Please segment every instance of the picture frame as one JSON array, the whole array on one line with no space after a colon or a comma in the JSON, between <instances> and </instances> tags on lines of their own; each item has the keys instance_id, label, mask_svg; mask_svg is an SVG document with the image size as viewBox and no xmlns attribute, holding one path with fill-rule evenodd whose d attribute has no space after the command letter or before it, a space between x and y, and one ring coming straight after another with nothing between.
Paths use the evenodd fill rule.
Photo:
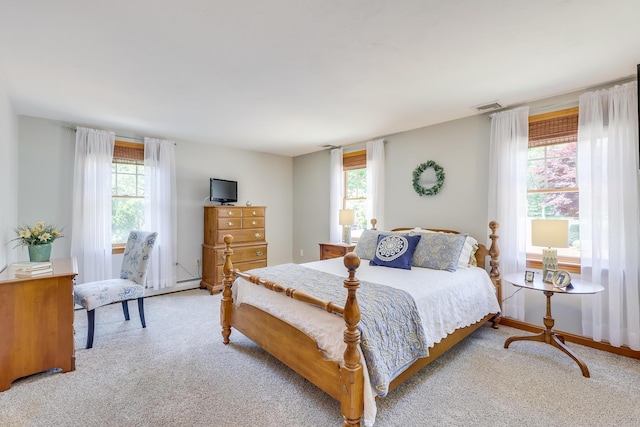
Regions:
<instances>
[{"instance_id":1,"label":"picture frame","mask_svg":"<svg viewBox=\"0 0 640 427\"><path fill-rule=\"evenodd\" d=\"M525 271L525 282L533 282L534 280L534 276L535 272L533 271Z\"/></svg>"},{"instance_id":2,"label":"picture frame","mask_svg":"<svg viewBox=\"0 0 640 427\"><path fill-rule=\"evenodd\" d=\"M553 279L555 275L557 272L557 270L547 269L544 274L543 281L547 283L553 283Z\"/></svg>"},{"instance_id":3,"label":"picture frame","mask_svg":"<svg viewBox=\"0 0 640 427\"><path fill-rule=\"evenodd\" d=\"M571 283L571 276L569 272L564 270L558 270L554 275L552 281L553 285L558 288L564 288L568 287Z\"/></svg>"}]
</instances>

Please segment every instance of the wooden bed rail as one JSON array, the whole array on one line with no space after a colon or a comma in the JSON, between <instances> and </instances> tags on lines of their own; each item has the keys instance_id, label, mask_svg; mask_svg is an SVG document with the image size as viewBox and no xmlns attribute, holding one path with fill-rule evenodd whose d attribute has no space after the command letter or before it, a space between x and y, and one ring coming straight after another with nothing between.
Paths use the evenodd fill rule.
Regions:
<instances>
[{"instance_id":1,"label":"wooden bed rail","mask_svg":"<svg viewBox=\"0 0 640 427\"><path fill-rule=\"evenodd\" d=\"M360 259L353 251L344 256L344 264L348 271L348 278L342 281L348 293L344 307L338 306L332 302L319 299L299 290L292 288L287 288L274 281L266 280L253 275L247 274L233 268L231 257L233 253L231 246L233 239L233 235L225 235L223 239L226 246L224 251L225 259L223 270L224 275L221 308L221 319L223 342L229 345L231 330L231 316L233 308L233 303L231 287L236 277L241 277L253 283L264 287L272 291L283 293L289 297L321 308L329 312L342 315L345 322L344 339L346 346L344 354L344 364L340 369L340 375L342 394L339 399L343 416L343 426L360 426L361 419L364 411L364 380L363 367L360 361L360 353L358 348L360 343L360 333L358 326L360 319L360 311L356 294L360 284L359 280L355 277L355 273L360 264Z\"/></svg>"}]
</instances>

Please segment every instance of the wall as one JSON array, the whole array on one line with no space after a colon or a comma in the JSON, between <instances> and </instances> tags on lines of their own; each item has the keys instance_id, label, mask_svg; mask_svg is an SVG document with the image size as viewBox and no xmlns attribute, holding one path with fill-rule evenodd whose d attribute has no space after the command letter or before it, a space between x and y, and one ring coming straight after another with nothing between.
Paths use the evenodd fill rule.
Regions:
<instances>
[{"instance_id":1,"label":"wall","mask_svg":"<svg viewBox=\"0 0 640 427\"><path fill-rule=\"evenodd\" d=\"M17 188L17 145L18 141L17 132L17 117L6 93L2 79L0 77L0 199L1 203L0 214L0 272L10 263L15 261L15 253L12 249L15 242L9 242L16 237L13 230L17 222L18 213Z\"/></svg>"},{"instance_id":2,"label":"wall","mask_svg":"<svg viewBox=\"0 0 640 427\"><path fill-rule=\"evenodd\" d=\"M463 119L387 136L385 148L385 228L417 226L454 229L467 232L482 242L488 238L487 197L486 188L488 180L487 170L490 122L486 116L473 116ZM329 173L330 154L327 150L293 158L294 182L294 252L293 259L297 262L305 262L319 259L318 243L328 241L329 235ZM440 192L433 196L419 196L412 188L412 172L419 164L431 160L444 168L445 182ZM299 257L299 249L304 249L305 257Z\"/></svg>"},{"instance_id":3,"label":"wall","mask_svg":"<svg viewBox=\"0 0 640 427\"><path fill-rule=\"evenodd\" d=\"M178 281L186 281L200 276L195 261L201 258L201 245L203 241L203 205L208 204L209 177L217 177L239 181L239 205L250 199L254 206L267 205L266 236L268 243L268 264L291 262L292 158L269 154L225 148L185 141L176 141L178 240ZM57 240L53 246L52 257L70 256L70 243L75 133L67 129L70 124L34 117L18 116L18 162L19 178L18 215L21 222L48 221L65 228L65 238ZM122 256L114 256L114 275L119 269ZM28 255L25 250L17 253L18 259L26 259ZM188 286L200 284L197 279ZM124 134L116 129L112 129L118 134Z\"/></svg>"}]
</instances>

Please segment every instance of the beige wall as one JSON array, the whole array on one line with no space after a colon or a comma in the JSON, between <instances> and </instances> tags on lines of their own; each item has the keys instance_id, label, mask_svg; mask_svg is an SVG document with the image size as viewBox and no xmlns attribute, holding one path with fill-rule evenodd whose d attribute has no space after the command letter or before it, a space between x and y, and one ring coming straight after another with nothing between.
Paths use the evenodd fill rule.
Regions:
<instances>
[{"instance_id":1,"label":"beige wall","mask_svg":"<svg viewBox=\"0 0 640 427\"><path fill-rule=\"evenodd\" d=\"M18 213L17 190L17 117L6 93L2 79L0 77L0 243L0 272L8 265L15 260L15 253L12 249L14 242L9 242L15 237L12 229L16 226Z\"/></svg>"},{"instance_id":2,"label":"beige wall","mask_svg":"<svg viewBox=\"0 0 640 427\"><path fill-rule=\"evenodd\" d=\"M387 136L385 148L385 228L417 226L455 229L469 233L481 241L486 241L488 234L487 203L487 190L488 174L487 170L490 122L486 116L474 116L463 119ZM294 179L294 226L293 259L297 262L305 262L319 259L318 243L328 241L329 235L329 172L330 155L328 150L303 156L295 157L293 161ZM433 196L419 196L412 188L412 172L419 164L431 160L444 167L445 181L440 193ZM305 257L299 257L299 249L304 249Z\"/></svg>"},{"instance_id":3,"label":"beige wall","mask_svg":"<svg viewBox=\"0 0 640 427\"><path fill-rule=\"evenodd\" d=\"M209 178L214 177L237 180L239 184L239 204L245 204L249 199L255 206L262 205L267 206L266 235L268 243L268 264L291 262L292 223L292 159L288 157L221 147L184 141L176 141L178 240L178 281L184 281L198 276L195 260L201 258L201 246L203 239L203 205L208 204ZM18 215L21 222L30 222L40 220L52 222L64 228L66 238L58 240L53 246L52 257L70 256L70 243L75 133L66 129L70 124L39 118L18 116L18 177ZM27 259L26 250L16 250L17 259ZM114 257L114 270L119 272L120 258ZM118 134L123 134L116 129L112 129Z\"/></svg>"}]
</instances>

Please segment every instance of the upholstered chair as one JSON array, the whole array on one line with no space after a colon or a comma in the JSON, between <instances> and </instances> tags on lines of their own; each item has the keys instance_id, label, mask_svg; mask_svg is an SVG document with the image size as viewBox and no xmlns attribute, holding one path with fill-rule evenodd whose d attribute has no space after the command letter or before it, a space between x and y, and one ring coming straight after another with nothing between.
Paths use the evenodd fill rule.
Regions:
<instances>
[{"instance_id":1,"label":"upholstered chair","mask_svg":"<svg viewBox=\"0 0 640 427\"><path fill-rule=\"evenodd\" d=\"M154 244L157 236L157 232L131 231L125 249L119 278L85 283L74 286L74 302L87 310L88 320L87 349L92 348L95 322L95 309L102 306L118 302L122 303L125 320L129 320L128 300L137 299L142 328L146 328L143 303L145 291L145 283L147 267Z\"/></svg>"}]
</instances>

